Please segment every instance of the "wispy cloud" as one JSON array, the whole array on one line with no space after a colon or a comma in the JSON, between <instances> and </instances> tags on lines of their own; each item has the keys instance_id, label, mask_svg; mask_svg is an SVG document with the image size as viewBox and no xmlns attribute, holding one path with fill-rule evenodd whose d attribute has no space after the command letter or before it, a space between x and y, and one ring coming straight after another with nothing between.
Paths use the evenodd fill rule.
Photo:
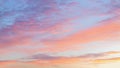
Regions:
<instances>
[{"instance_id":1,"label":"wispy cloud","mask_svg":"<svg viewBox=\"0 0 120 68\"><path fill-rule=\"evenodd\" d=\"M119 61L119 52L120 42L119 44L120 36L120 5L120 1L118 0L86 0L36 0L4 0L0 0L0 55L0 68L16 68L17 65L21 67L29 66L28 67L28 68L32 67L36 68L41 66L43 65L41 64L47 63L45 64L52 67L46 67L49 68L53 68L55 67L50 65L54 64L53 65L57 63L58 67L56 68L65 68L69 66L69 64L67 66L66 63L71 63L71 68L75 68L73 67L76 66L80 68L82 68L81 64L82 65L85 66L84 63L87 62L87 65L90 65L103 62L110 62ZM86 68L94 68L92 67L83 67ZM59 64L64 66L60 67ZM3 67L7 65L9 67ZM73 64L74 61L75 64ZM80 63L81 65L78 64Z\"/></svg>"}]
</instances>

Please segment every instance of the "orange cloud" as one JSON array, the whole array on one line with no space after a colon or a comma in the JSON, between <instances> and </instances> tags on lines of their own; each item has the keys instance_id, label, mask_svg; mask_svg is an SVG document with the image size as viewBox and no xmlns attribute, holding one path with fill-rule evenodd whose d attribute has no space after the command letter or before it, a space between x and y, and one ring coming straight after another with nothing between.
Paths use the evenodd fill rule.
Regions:
<instances>
[{"instance_id":1,"label":"orange cloud","mask_svg":"<svg viewBox=\"0 0 120 68\"><path fill-rule=\"evenodd\" d=\"M113 62L111 63L120 61L120 58L118 56L117 58L113 58L105 59L97 59L92 62L97 63L99 64L100 63L109 63Z\"/></svg>"},{"instance_id":2,"label":"orange cloud","mask_svg":"<svg viewBox=\"0 0 120 68\"><path fill-rule=\"evenodd\" d=\"M120 35L118 34L120 31L120 23L119 25L120 20L119 19L120 17L116 17L112 19L106 21L100 22L100 26L98 26L82 31L81 31L67 37L57 40L51 40L43 41L45 45L52 46L50 45L54 46L54 48L50 48L49 52L50 51L60 50L64 51L63 50L71 49L72 51L72 49L76 50L82 48L82 46L78 46L78 45L88 43L94 41L109 40L113 40L111 39L118 38L116 37Z\"/></svg>"}]
</instances>

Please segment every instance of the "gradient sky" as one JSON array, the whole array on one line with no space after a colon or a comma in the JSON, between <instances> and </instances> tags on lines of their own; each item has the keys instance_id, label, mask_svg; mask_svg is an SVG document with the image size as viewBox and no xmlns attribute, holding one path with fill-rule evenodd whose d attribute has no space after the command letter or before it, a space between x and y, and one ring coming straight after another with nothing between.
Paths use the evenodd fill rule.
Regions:
<instances>
[{"instance_id":1,"label":"gradient sky","mask_svg":"<svg viewBox=\"0 0 120 68\"><path fill-rule=\"evenodd\" d=\"M120 68L120 0L0 0L0 68L112 68L117 67L115 68Z\"/></svg>"}]
</instances>

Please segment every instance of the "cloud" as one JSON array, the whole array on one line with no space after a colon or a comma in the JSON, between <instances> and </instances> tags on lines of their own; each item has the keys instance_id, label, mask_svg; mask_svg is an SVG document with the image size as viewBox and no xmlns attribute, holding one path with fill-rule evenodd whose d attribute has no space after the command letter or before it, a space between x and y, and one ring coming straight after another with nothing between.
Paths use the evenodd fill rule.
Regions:
<instances>
[{"instance_id":1,"label":"cloud","mask_svg":"<svg viewBox=\"0 0 120 68\"><path fill-rule=\"evenodd\" d=\"M107 51L109 52L95 53L91 53L83 55L77 56L69 56L71 57L63 56L53 56L45 54L38 54L29 56L25 58L22 58L20 59L24 61L25 59L27 63L28 62L30 61L31 62L40 61L44 61L42 62L47 61L48 63L51 62L58 62L56 61L61 62L64 60L67 60L63 62L67 62L68 64L68 61L71 61L69 60L77 62L78 60L81 61L86 61L90 62L98 60L102 59L100 60L104 59L113 58L120 56L120 54L119 56L120 52L118 51Z\"/></svg>"},{"instance_id":2,"label":"cloud","mask_svg":"<svg viewBox=\"0 0 120 68\"><path fill-rule=\"evenodd\" d=\"M58 40L52 40L54 41L50 40L46 41L43 42L47 45L59 45L55 47L59 49L61 48L64 49L62 48L69 49L69 45L70 46L73 48L76 48L74 50L78 48L80 49L82 46L77 46L79 45L89 43L94 41L98 41L111 39L112 41L112 38L118 38L114 35L118 35L119 37L118 31L119 33L120 28L118 27L120 27L119 22L119 17L114 17L116 18L112 18L112 19L101 22L101 23L103 23L98 26L93 27L85 30L83 31L79 31L69 36ZM68 48L65 48L65 46L68 46ZM53 49L54 51L54 48Z\"/></svg>"},{"instance_id":3,"label":"cloud","mask_svg":"<svg viewBox=\"0 0 120 68\"><path fill-rule=\"evenodd\" d=\"M33 55L29 57L25 58L23 58L23 60L26 59L30 60L28 59L33 60L31 59L36 60L51 60L60 59L62 57L57 57L48 55L42 54L35 54L37 55Z\"/></svg>"},{"instance_id":4,"label":"cloud","mask_svg":"<svg viewBox=\"0 0 120 68\"><path fill-rule=\"evenodd\" d=\"M99 53L93 54L95 53L91 54L89 54L73 57L67 57L53 56L48 55L44 54L38 54L30 56L26 58L25 57L23 61L20 61L22 60L18 61L20 60L15 61L17 60L13 61L1 61L0 64L2 64L1 67L5 67L5 66L9 67L13 67L17 66L24 67L32 65L35 67L39 66L37 67L46 67L46 65L48 65L47 67L50 66L52 68L55 66L56 68L56 66L60 67L62 67L60 66L65 67L70 64L72 66L76 66L76 65L79 67L86 67L87 68L86 66L84 66L84 64L87 65L91 65L89 66L88 67L88 68L91 67L91 66L94 67L96 66L96 64L110 63L114 62L119 61L120 58L119 57L107 58L103 58L105 59L101 58L107 56L111 55L120 54L120 52L116 51L111 51L107 52ZM32 60L32 59L36 59L37 60ZM27 61L24 61L25 60L27 59ZM79 64L78 66L77 64ZM32 61L29 61L30 60Z\"/></svg>"},{"instance_id":5,"label":"cloud","mask_svg":"<svg viewBox=\"0 0 120 68\"><path fill-rule=\"evenodd\" d=\"M36 24L34 22L30 22L30 24L27 24L26 22L19 24L21 23L15 23L17 24L13 25L15 27L12 27L9 29L2 30L0 33L1 33L0 38L1 53L9 53L13 51L23 52L24 53L29 54L29 55L37 52L41 52L46 53L44 52L51 53L63 52L66 51L73 50L78 51L76 50L84 49L84 46L81 45L84 44L91 42L105 40L111 40L117 36L119 36L118 31L119 33L119 16L116 17L109 20L103 21L97 27L95 26L91 28L87 29L83 31L79 31L67 36L61 38L62 34L60 34L61 39L60 37L59 39L59 35L55 37L56 34L50 32L55 30L55 31L59 30L63 31L61 29L64 25L60 23L55 24L52 26L50 26L49 25L43 29L41 29L42 28L41 26L40 29L37 29L39 28L39 25L40 24ZM31 29L25 29L24 26L25 24L25 26L28 25L27 27ZM30 47L35 46L39 48L32 48ZM73 18L73 19L68 20L66 21L71 21L75 19ZM35 26L34 25L38 26L38 27L33 27ZM31 26L29 25L34 24ZM54 29L55 27L56 29L56 30ZM23 25L23 26L19 26L22 25ZM64 30L63 33L64 35ZM49 30L48 28L49 27ZM11 33L12 32L14 33Z\"/></svg>"},{"instance_id":6,"label":"cloud","mask_svg":"<svg viewBox=\"0 0 120 68\"><path fill-rule=\"evenodd\" d=\"M94 60L94 63L101 64L107 63L111 63L120 61L120 58L118 57L114 58L104 59L98 59Z\"/></svg>"},{"instance_id":7,"label":"cloud","mask_svg":"<svg viewBox=\"0 0 120 68\"><path fill-rule=\"evenodd\" d=\"M119 52L110 51L110 52L104 52L105 49L105 48L100 50L99 47L106 47L101 45L98 47L93 46L95 45L89 45L89 43L93 42L93 43L101 41L111 44L107 41L115 42L111 40L119 40L120 24L119 25L120 19L119 13L120 1L116 0L114 2L110 0L105 1L105 0L98 1L98 0L91 1L85 0L70 0L72 1L65 0L67 1L61 0L41 0L37 1L29 0L5 0L7 1L0 0L0 3L2 8L0 8L0 59L1 57L0 63L3 67L0 68L5 68L6 64L9 66L6 68L12 67L12 68L17 66L24 67L29 67L29 68L33 66L35 68L39 67L41 65L35 65L38 64L46 63L51 64L64 64L69 63L65 66L69 66L69 64L75 63L79 66L79 62L81 63L92 62L90 63L106 62L119 61ZM76 51L75 54L77 51L77 56L73 56L73 54L69 52L71 55L70 57L66 57L70 54L66 53L65 52L66 56L55 56L56 53L62 53L66 51ZM105 53L94 53L89 52L88 54L84 53L86 48L91 48L91 50L95 51L94 52L98 49L99 51L99 52L103 51L103 52ZM84 54L85 55L78 55L82 52L78 53L81 49ZM118 45L112 44L108 47L116 46L119 46L119 42ZM94 48L93 50L92 47L96 48L95 50ZM87 44L88 46L83 46ZM38 53L40 54L35 54ZM13 60L8 60L11 59ZM28 62L23 62L26 61ZM29 65L32 64L34 65Z\"/></svg>"}]
</instances>

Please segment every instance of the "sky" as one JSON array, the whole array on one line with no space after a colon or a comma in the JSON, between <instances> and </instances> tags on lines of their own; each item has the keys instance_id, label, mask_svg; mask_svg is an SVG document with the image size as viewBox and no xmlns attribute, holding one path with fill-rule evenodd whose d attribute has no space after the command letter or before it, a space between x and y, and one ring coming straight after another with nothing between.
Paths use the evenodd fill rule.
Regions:
<instances>
[{"instance_id":1,"label":"sky","mask_svg":"<svg viewBox=\"0 0 120 68\"><path fill-rule=\"evenodd\" d=\"M120 68L120 0L0 0L0 68L112 68L117 67L115 68Z\"/></svg>"}]
</instances>

